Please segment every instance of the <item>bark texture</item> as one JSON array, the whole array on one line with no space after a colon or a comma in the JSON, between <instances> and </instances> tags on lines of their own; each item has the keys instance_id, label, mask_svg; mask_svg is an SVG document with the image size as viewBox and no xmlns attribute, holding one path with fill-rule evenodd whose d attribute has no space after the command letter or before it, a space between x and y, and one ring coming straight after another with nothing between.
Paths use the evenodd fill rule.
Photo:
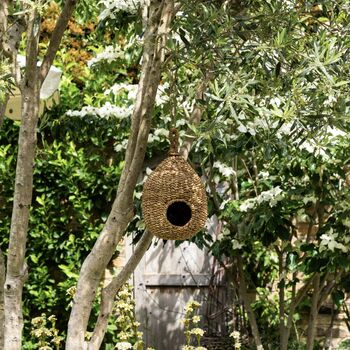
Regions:
<instances>
[{"instance_id":1,"label":"bark texture","mask_svg":"<svg viewBox=\"0 0 350 350\"><path fill-rule=\"evenodd\" d=\"M143 163L150 128L152 112L156 94L160 79L162 62L164 61L164 50L168 33L170 29L170 24L173 16L174 6L173 0L150 0L148 23L145 32L143 57L140 81L132 119L131 133L129 138L124 167L118 187L117 195L106 223L92 250L84 262L82 266L68 326L66 350L82 350L85 346L85 334L92 306L102 275L116 248L125 230L133 216L133 194Z\"/></svg>"},{"instance_id":2,"label":"bark texture","mask_svg":"<svg viewBox=\"0 0 350 350\"><path fill-rule=\"evenodd\" d=\"M246 283L243 268L243 262L241 256L237 257L237 264L239 279L239 293L242 300L246 309L254 340L256 347L257 350L264 350L261 339L256 319L254 312L249 302Z\"/></svg>"},{"instance_id":3,"label":"bark texture","mask_svg":"<svg viewBox=\"0 0 350 350\"><path fill-rule=\"evenodd\" d=\"M66 0L65 4L55 26L54 31L53 31L49 45L40 68L40 77L41 83L44 81L52 65L58 49L59 49L60 44L69 20L75 7L77 0Z\"/></svg>"},{"instance_id":4,"label":"bark texture","mask_svg":"<svg viewBox=\"0 0 350 350\"><path fill-rule=\"evenodd\" d=\"M33 181L33 172L37 137L36 132L39 115L40 97L40 88L58 48L58 44L50 45L47 52L48 56L52 57L46 65L40 69L37 66L40 29L36 26L38 17L35 7L28 12L27 25L26 67L23 79L21 78L16 59L18 38L20 38L22 24L17 28L13 26L14 33L7 32L6 34L10 39L6 42L2 41L2 46L4 50L12 60L14 78L21 91L22 97L22 116L19 137L18 152L16 169L15 186L13 206L7 263L6 276L4 287L4 315L5 319L4 336L4 350L21 350L21 345L23 324L22 297L23 286L27 276L27 268L25 260L25 254L30 208L32 199ZM51 38L55 43L60 42L70 16L67 11L72 12L75 2L67 0L65 7L72 4L65 13L62 13L58 21L54 32L56 36Z\"/></svg>"},{"instance_id":5,"label":"bark texture","mask_svg":"<svg viewBox=\"0 0 350 350\"><path fill-rule=\"evenodd\" d=\"M4 101L0 102L0 130L1 128L2 127L5 116L6 107L7 107L8 96L5 96L5 97Z\"/></svg>"},{"instance_id":6,"label":"bark texture","mask_svg":"<svg viewBox=\"0 0 350 350\"><path fill-rule=\"evenodd\" d=\"M101 304L98 319L91 339L88 344L88 350L96 350L100 349L107 327L109 317L113 309L115 296L124 283L126 282L135 269L152 242L153 234L148 231L146 231L137 245L135 250L122 270L118 275L114 277L110 283L102 290Z\"/></svg>"},{"instance_id":7,"label":"bark texture","mask_svg":"<svg viewBox=\"0 0 350 350\"><path fill-rule=\"evenodd\" d=\"M38 41L39 35L34 30L34 23L37 12L31 11L27 33L28 40L26 56L27 62L25 77L23 82L22 91L22 120L20 129L15 181L15 188L12 214L5 286L5 349L10 350L19 350L21 347L21 342L23 325L22 296L23 286L27 276L27 267L25 261L25 252L30 209L32 197L33 179L33 171L36 143L36 130L39 113L40 93L40 87L37 80L38 72L36 63L38 50Z\"/></svg>"},{"instance_id":8,"label":"bark texture","mask_svg":"<svg viewBox=\"0 0 350 350\"><path fill-rule=\"evenodd\" d=\"M311 307L309 318L307 337L307 344L306 349L309 350L313 350L314 347L314 343L316 335L316 330L318 311L318 305L320 290L320 274L316 272L315 278L313 282L313 291Z\"/></svg>"}]
</instances>

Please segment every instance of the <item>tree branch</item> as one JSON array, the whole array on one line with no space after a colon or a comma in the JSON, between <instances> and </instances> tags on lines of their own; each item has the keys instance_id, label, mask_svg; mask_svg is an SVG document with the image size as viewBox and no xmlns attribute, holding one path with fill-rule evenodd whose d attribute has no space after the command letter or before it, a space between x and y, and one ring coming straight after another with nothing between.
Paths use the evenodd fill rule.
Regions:
<instances>
[{"instance_id":1,"label":"tree branch","mask_svg":"<svg viewBox=\"0 0 350 350\"><path fill-rule=\"evenodd\" d=\"M51 39L42 63L40 69L40 77L41 83L44 81L52 65L58 49L59 49L60 44L69 20L75 7L77 0L66 0L64 7L58 19L52 34Z\"/></svg>"},{"instance_id":2,"label":"tree branch","mask_svg":"<svg viewBox=\"0 0 350 350\"><path fill-rule=\"evenodd\" d=\"M173 16L173 0L152 0L150 4L150 15L145 34L144 43L143 62L140 81L132 121L132 125L125 160L125 164L118 187L117 195L110 214L104 227L94 246L82 266L80 276L69 322L66 349L73 350L83 350L85 334L91 310L100 279L118 244L126 228L133 216L133 194L143 163L150 128L152 112L155 100L156 92L159 84L167 36Z\"/></svg>"},{"instance_id":3,"label":"tree branch","mask_svg":"<svg viewBox=\"0 0 350 350\"><path fill-rule=\"evenodd\" d=\"M256 319L254 312L251 306L248 298L247 289L244 273L243 269L243 265L242 258L239 254L237 257L237 264L239 279L239 293L242 300L246 309L254 340L256 347L257 350L264 350L261 339Z\"/></svg>"},{"instance_id":4,"label":"tree branch","mask_svg":"<svg viewBox=\"0 0 350 350\"><path fill-rule=\"evenodd\" d=\"M27 267L25 261L25 255L30 208L32 199L33 177L33 172L36 144L36 128L39 115L40 91L38 80L38 72L36 63L38 53L39 31L37 24L36 10L34 8L29 14L27 34L27 43L26 56L27 58L24 82L21 87L22 91L22 119L19 136L18 152L16 169L15 186L8 253L6 277L4 294L5 324L5 343L4 348L8 350L17 350L21 349L23 322L22 297L23 286L27 276Z\"/></svg>"},{"instance_id":5,"label":"tree branch","mask_svg":"<svg viewBox=\"0 0 350 350\"><path fill-rule=\"evenodd\" d=\"M9 98L8 94L6 94L2 103L0 101L0 129L2 128L3 122L5 118L5 114L7 106L7 105Z\"/></svg>"},{"instance_id":6,"label":"tree branch","mask_svg":"<svg viewBox=\"0 0 350 350\"><path fill-rule=\"evenodd\" d=\"M6 52L5 48L6 44L6 35L8 27L8 9L9 5L8 0L3 0L0 4L0 51Z\"/></svg>"},{"instance_id":7,"label":"tree branch","mask_svg":"<svg viewBox=\"0 0 350 350\"><path fill-rule=\"evenodd\" d=\"M307 336L307 342L306 349L308 350L312 350L314 347L314 343L316 335L316 325L318 313L318 304L320 289L320 274L318 271L315 275L315 278L313 282L313 290L311 308L309 318Z\"/></svg>"},{"instance_id":8,"label":"tree branch","mask_svg":"<svg viewBox=\"0 0 350 350\"><path fill-rule=\"evenodd\" d=\"M122 286L128 279L133 272L147 250L152 241L153 234L148 231L145 231L135 250L122 270L117 276L113 277L112 281L102 290L101 303L98 319L91 339L88 345L88 350L99 350L107 328L109 317L113 309L114 300L117 293Z\"/></svg>"},{"instance_id":9,"label":"tree branch","mask_svg":"<svg viewBox=\"0 0 350 350\"><path fill-rule=\"evenodd\" d=\"M200 103L196 103L191 113L189 120L188 119L189 124L194 125L199 124L202 117L203 112L203 108ZM192 131L188 130L189 135L184 137L182 146L180 151L184 158L187 159L194 140L195 136L190 134ZM196 92L196 100L203 100L205 92L207 89L209 81L213 78L213 74L209 73L204 78L204 79L199 86Z\"/></svg>"},{"instance_id":10,"label":"tree branch","mask_svg":"<svg viewBox=\"0 0 350 350\"><path fill-rule=\"evenodd\" d=\"M20 70L17 61L17 51L20 40L25 28L23 19L20 18L9 26L8 20L9 10L9 6L12 1L4 0L0 4L0 54L3 54L8 60L11 66L11 69L14 80L19 87L21 79ZM2 102L0 102L0 129L1 129L5 115L7 103L9 99L9 94L6 94Z\"/></svg>"},{"instance_id":11,"label":"tree branch","mask_svg":"<svg viewBox=\"0 0 350 350\"><path fill-rule=\"evenodd\" d=\"M343 273L343 272L341 269L332 279L331 281L328 281L328 284L324 285L320 292L319 297L317 308L319 310L323 303L325 301L332 291L337 284L339 279ZM327 281L325 280L324 282L326 283Z\"/></svg>"}]
</instances>

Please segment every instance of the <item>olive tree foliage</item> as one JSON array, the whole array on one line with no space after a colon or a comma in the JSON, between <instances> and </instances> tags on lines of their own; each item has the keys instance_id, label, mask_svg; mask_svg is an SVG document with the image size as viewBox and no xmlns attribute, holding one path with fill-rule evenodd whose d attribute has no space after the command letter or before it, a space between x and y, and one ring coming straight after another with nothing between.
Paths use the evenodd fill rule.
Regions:
<instances>
[{"instance_id":1,"label":"olive tree foliage","mask_svg":"<svg viewBox=\"0 0 350 350\"><path fill-rule=\"evenodd\" d=\"M7 56L11 67L11 76L22 93L22 117L20 131L10 236L7 257L6 278L4 286L4 307L1 328L1 338L6 349L21 349L23 321L22 302L22 292L27 273L25 257L26 243L33 185L33 170L36 147L36 138L40 99L40 88L53 62L66 27L70 18L76 2L68 0L64 3L61 13L56 22L49 45L40 65L38 66L39 55L40 17L46 5L40 2L26 2L14 3L5 0L1 5L2 53ZM78 283L69 323L66 347L68 349L99 348L105 329L100 330L102 334L99 339L93 338L95 343L85 343L86 329L95 295L104 271L122 237L123 232L133 216L132 198L134 189L142 166L147 142L154 102L164 59L167 37L174 12L174 4L171 0L159 1L151 1L146 8L141 74L132 119L130 136L126 153L125 163L118 186L118 191L111 212L99 237L83 265ZM11 43L10 28L14 24L8 22L9 14L19 15L26 33L25 43L26 49L26 65L24 75L17 66L17 48L22 35L18 34L16 43ZM112 300L123 282L128 278L128 264L122 275L113 287L111 296ZM146 233L140 243L139 250L145 250L150 242L151 234ZM2 101L5 105L8 98L8 89ZM0 276L3 278L3 263ZM136 263L131 260L131 265Z\"/></svg>"},{"instance_id":2,"label":"olive tree foliage","mask_svg":"<svg viewBox=\"0 0 350 350\"><path fill-rule=\"evenodd\" d=\"M204 12L212 25L205 32L187 28L188 52L193 52L191 35L202 42L201 61L211 60L214 77L206 94L208 104L200 125L191 127L196 138L194 150L201 159L203 172L206 176L211 195L210 208L221 220L221 233L216 241L209 244L214 254L225 263L224 257L229 258L228 273L237 277L238 293L246 309L256 347L262 349L273 343L276 348L287 349L290 336L299 339L296 324L301 307L309 303L308 313L309 317L308 328L300 331L305 335L308 350L314 348L318 312L324 301L332 294L336 307L340 307L349 270L349 158L348 154L349 112L349 42L346 38L349 31L348 2L322 2L322 5L305 2L270 1L258 2L243 3L238 14L218 13L214 5L206 7ZM248 290L257 292L257 300L252 306L248 297ZM180 87L185 97L188 84Z\"/></svg>"},{"instance_id":3,"label":"olive tree foliage","mask_svg":"<svg viewBox=\"0 0 350 350\"><path fill-rule=\"evenodd\" d=\"M202 238L224 265L236 284L241 303L245 306L256 348L262 349L271 344L282 349L288 349L292 341L300 342L299 333L303 335L308 349L314 349L318 311L327 298L332 297L336 309L340 308L348 287L346 281L349 271L349 141L349 40L349 5L347 1L315 3L279 1L227 2L190 2L181 8L183 14L175 24L178 35L172 59L176 83L177 125L185 123L194 100L196 81L206 75L210 83L199 103L204 111L199 124L191 123L189 132L183 133L183 139L194 139L192 160L201 164L201 172L205 175L210 196L209 206L212 214L220 218L220 234L215 242L208 236L199 236L194 240L203 245ZM309 318L307 327L301 330L297 321L301 313ZM248 293L254 290L257 294L257 301L251 305ZM330 331L322 342L327 344Z\"/></svg>"}]
</instances>

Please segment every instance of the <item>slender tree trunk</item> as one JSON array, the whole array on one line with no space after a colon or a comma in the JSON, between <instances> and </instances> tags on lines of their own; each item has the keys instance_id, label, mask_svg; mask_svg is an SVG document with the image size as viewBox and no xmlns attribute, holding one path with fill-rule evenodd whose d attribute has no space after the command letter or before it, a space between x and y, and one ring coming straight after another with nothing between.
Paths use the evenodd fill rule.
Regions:
<instances>
[{"instance_id":1,"label":"slender tree trunk","mask_svg":"<svg viewBox=\"0 0 350 350\"><path fill-rule=\"evenodd\" d=\"M257 350L264 350L261 339L256 319L254 312L251 306L249 301L246 283L243 268L243 264L242 259L239 255L237 258L237 263L239 278L239 292L247 312L248 317L252 332L254 340L256 347Z\"/></svg>"},{"instance_id":2,"label":"slender tree trunk","mask_svg":"<svg viewBox=\"0 0 350 350\"><path fill-rule=\"evenodd\" d=\"M8 253L4 295L5 317L5 350L21 350L23 323L22 296L23 286L27 276L27 268L25 260L25 254L30 207L32 199L33 177L33 171L36 145L37 139L36 134L36 130L39 113L40 95L40 86L38 79L37 58L39 34L34 25L36 14L36 10L32 9L29 15L27 34L27 42L26 59L27 63L24 81L21 87L22 97L22 118L19 136L18 152L16 169L15 186Z\"/></svg>"},{"instance_id":3,"label":"slender tree trunk","mask_svg":"<svg viewBox=\"0 0 350 350\"><path fill-rule=\"evenodd\" d=\"M8 15L8 2L7 0L3 0L0 4L0 55L4 55L4 51L6 44L6 39L7 35L6 34L8 27L7 21ZM0 130L1 128L4 120L8 96L5 96L4 100L0 102Z\"/></svg>"},{"instance_id":4,"label":"slender tree trunk","mask_svg":"<svg viewBox=\"0 0 350 350\"><path fill-rule=\"evenodd\" d=\"M25 261L25 254L30 207L32 199L33 177L33 170L36 144L37 140L36 134L36 130L39 112L39 82L35 81L27 81L22 93L22 119L19 137L19 145L17 162L15 184L15 189L11 224L10 239L7 262L7 271L5 285L5 350L20 350L23 324L22 303L22 289L27 276L27 269Z\"/></svg>"},{"instance_id":5,"label":"slender tree trunk","mask_svg":"<svg viewBox=\"0 0 350 350\"><path fill-rule=\"evenodd\" d=\"M104 227L92 250L84 262L82 266L69 322L66 346L66 350L83 350L85 342L85 334L92 306L101 277L133 215L133 194L139 174L142 168L151 122L151 117L157 89L160 81L161 67L164 57L164 50L174 10L173 0L152 0L150 4L149 19L145 34L144 43L143 62L139 87L132 119L132 126L125 159L125 164L118 187L117 195L110 214Z\"/></svg>"},{"instance_id":6,"label":"slender tree trunk","mask_svg":"<svg viewBox=\"0 0 350 350\"><path fill-rule=\"evenodd\" d=\"M88 350L96 350L100 349L107 327L109 317L113 309L114 303L114 299L118 291L127 280L133 272L147 250L152 241L153 235L148 230L143 235L134 252L120 273L112 279L112 280L102 291L100 312L98 318L92 337L88 344Z\"/></svg>"},{"instance_id":7,"label":"slender tree trunk","mask_svg":"<svg viewBox=\"0 0 350 350\"><path fill-rule=\"evenodd\" d=\"M4 294L5 325L4 332L4 350L21 350L23 322L22 301L23 286L27 276L27 268L25 260L25 254L30 208L32 200L33 180L33 172L37 137L36 132L39 115L40 97L40 88L49 70L68 22L70 15L74 8L75 0L67 0L55 27L49 46L40 70L37 66L40 29L37 24L39 19L36 8L28 6L28 10L26 54L26 68L22 82L16 59L17 51L16 44L21 36L22 24L13 27L14 33L9 35L10 41L2 45L12 59L14 77L21 91L22 97L22 111L16 170L14 198L9 243Z\"/></svg>"},{"instance_id":8,"label":"slender tree trunk","mask_svg":"<svg viewBox=\"0 0 350 350\"><path fill-rule=\"evenodd\" d=\"M318 305L320 290L320 274L318 273L317 272L313 283L313 288L312 303L310 312L308 325L307 340L307 345L306 349L309 350L313 350L314 346L314 343L316 335L316 330L318 311Z\"/></svg>"},{"instance_id":9,"label":"slender tree trunk","mask_svg":"<svg viewBox=\"0 0 350 350\"><path fill-rule=\"evenodd\" d=\"M5 116L6 107L7 107L8 96L5 96L5 100L2 102L0 102L0 130L2 127Z\"/></svg>"},{"instance_id":10,"label":"slender tree trunk","mask_svg":"<svg viewBox=\"0 0 350 350\"><path fill-rule=\"evenodd\" d=\"M279 329L280 345L280 349L282 350L286 350L288 345L287 330L285 316L285 276L284 278L285 272L285 266L284 255L283 251L277 251L279 260L279 286L278 284L279 292Z\"/></svg>"},{"instance_id":11,"label":"slender tree trunk","mask_svg":"<svg viewBox=\"0 0 350 350\"><path fill-rule=\"evenodd\" d=\"M5 263L3 254L0 248L0 349L4 349L4 324L5 320L4 309L4 293L5 273Z\"/></svg>"},{"instance_id":12,"label":"slender tree trunk","mask_svg":"<svg viewBox=\"0 0 350 350\"><path fill-rule=\"evenodd\" d=\"M32 197L33 177L33 171L36 143L36 130L39 112L39 96L38 71L36 66L36 62L38 45L38 34L34 34L34 24L36 13L33 9L30 15L29 23L27 33L28 38L27 45L27 63L26 74L22 89L22 119L19 136L18 152L16 169L15 186L13 206L7 262L4 299L5 311L5 348L9 350L21 349L21 342L23 325L22 296L23 286L27 276L27 267L25 261L25 252L30 209Z\"/></svg>"},{"instance_id":13,"label":"slender tree trunk","mask_svg":"<svg viewBox=\"0 0 350 350\"><path fill-rule=\"evenodd\" d=\"M296 306L296 285L294 284L292 288L292 293L290 302L289 307L289 313L287 319L287 321L284 315L283 324L283 329L280 323L280 350L287 350L288 348L288 343L290 335L292 324L293 326L293 317L295 310ZM295 272L293 275L293 280L295 280L296 276ZM280 304L281 302L281 295L280 297ZM285 300L282 301L285 303ZM283 296L284 298L284 294L283 292Z\"/></svg>"}]
</instances>

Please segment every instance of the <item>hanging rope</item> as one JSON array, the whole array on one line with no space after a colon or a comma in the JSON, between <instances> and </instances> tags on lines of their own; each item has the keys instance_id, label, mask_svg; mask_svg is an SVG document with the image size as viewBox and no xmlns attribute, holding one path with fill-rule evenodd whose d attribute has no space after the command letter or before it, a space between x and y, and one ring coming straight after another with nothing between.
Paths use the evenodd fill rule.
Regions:
<instances>
[{"instance_id":1,"label":"hanging rope","mask_svg":"<svg viewBox=\"0 0 350 350\"><path fill-rule=\"evenodd\" d=\"M176 84L177 76L177 70L173 71L169 70L170 90L170 100L171 104L170 113L171 120L170 123L169 136L170 144L169 155L178 155L179 153L179 134L177 129L176 128L176 116L177 110L176 112L177 102Z\"/></svg>"},{"instance_id":2,"label":"hanging rope","mask_svg":"<svg viewBox=\"0 0 350 350\"><path fill-rule=\"evenodd\" d=\"M175 128L171 128L169 132L170 147L169 154L170 155L178 155L179 149L179 134L177 129Z\"/></svg>"}]
</instances>

